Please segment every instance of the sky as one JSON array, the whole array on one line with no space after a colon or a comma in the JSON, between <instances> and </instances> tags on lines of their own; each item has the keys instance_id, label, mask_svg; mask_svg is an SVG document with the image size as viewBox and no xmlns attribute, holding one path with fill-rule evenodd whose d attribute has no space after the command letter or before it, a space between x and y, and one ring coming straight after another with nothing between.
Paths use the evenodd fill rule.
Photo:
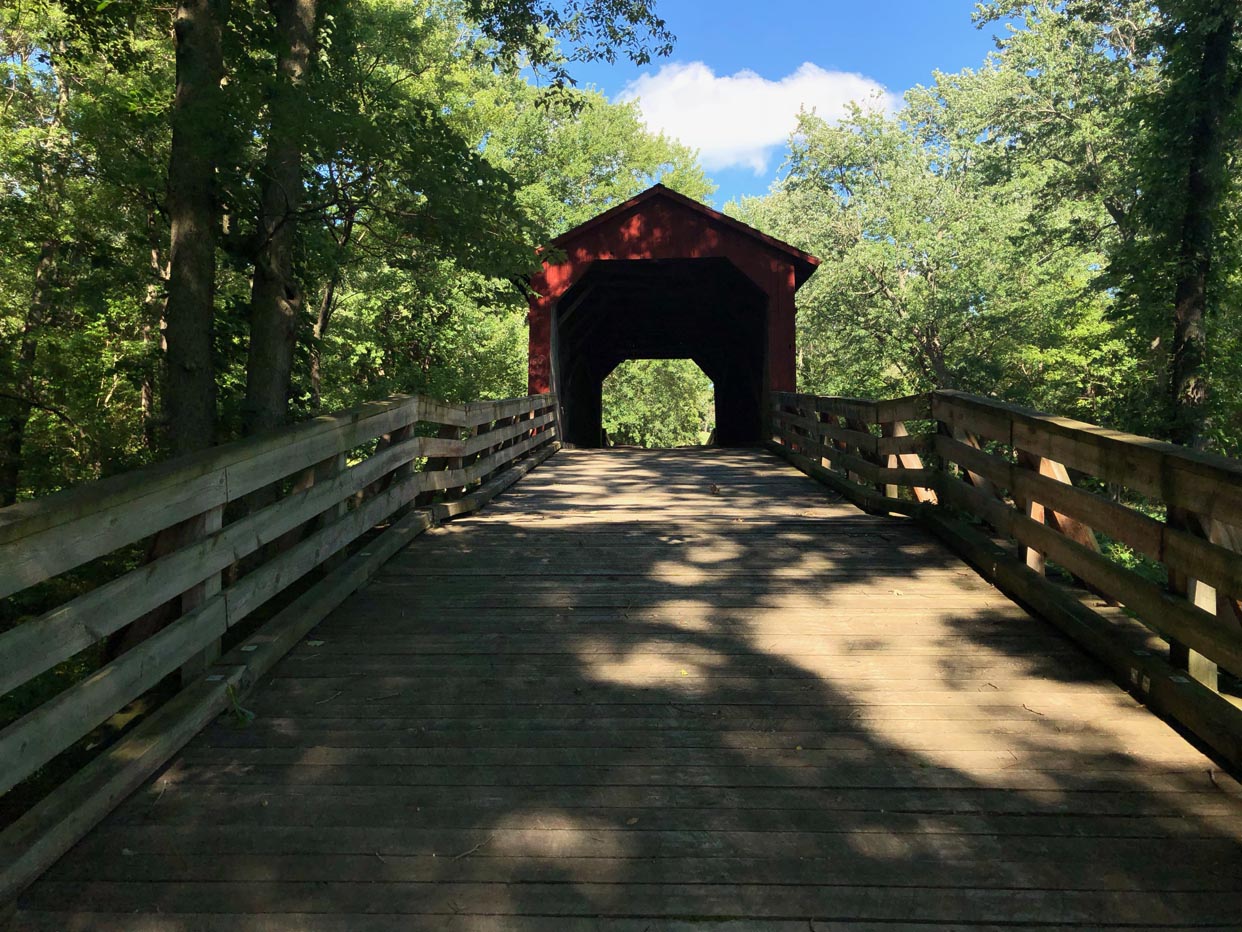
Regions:
<instances>
[{"instance_id":1,"label":"sky","mask_svg":"<svg viewBox=\"0 0 1242 932\"><path fill-rule=\"evenodd\" d=\"M814 108L823 116L839 115L849 100L872 100L875 106L897 107L905 89L930 82L934 69L949 72L980 65L994 46L993 35L1003 28L992 24L979 31L971 21L975 0L810 0L800 4L728 0L656 0L656 8L678 39L672 55L641 68L629 62L580 64L572 71L581 85L594 85L613 99L637 99L650 129L661 130L700 151L704 167L717 184L716 207L740 196L764 194L776 177L800 107Z\"/></svg>"}]
</instances>

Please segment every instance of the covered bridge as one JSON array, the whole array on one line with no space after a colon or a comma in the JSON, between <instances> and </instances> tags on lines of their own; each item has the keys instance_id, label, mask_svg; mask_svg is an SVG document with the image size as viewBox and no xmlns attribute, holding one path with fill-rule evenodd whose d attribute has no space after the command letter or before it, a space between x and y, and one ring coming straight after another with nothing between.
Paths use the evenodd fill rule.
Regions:
<instances>
[{"instance_id":1,"label":"covered bridge","mask_svg":"<svg viewBox=\"0 0 1242 932\"><path fill-rule=\"evenodd\" d=\"M818 259L658 184L649 190L573 229L551 243L543 269L531 282L529 387L531 394L558 393L565 441L581 448L601 445L602 381L627 358L688 358L696 362L715 385L718 443L729 446L761 442L770 392L795 389L795 293L817 268Z\"/></svg>"}]
</instances>

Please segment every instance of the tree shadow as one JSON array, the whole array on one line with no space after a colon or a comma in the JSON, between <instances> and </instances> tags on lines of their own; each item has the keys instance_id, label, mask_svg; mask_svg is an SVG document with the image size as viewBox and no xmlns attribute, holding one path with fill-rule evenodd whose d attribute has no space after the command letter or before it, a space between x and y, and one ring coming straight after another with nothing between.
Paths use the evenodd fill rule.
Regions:
<instances>
[{"instance_id":1,"label":"tree shadow","mask_svg":"<svg viewBox=\"0 0 1242 932\"><path fill-rule=\"evenodd\" d=\"M32 929L799 929L921 927L1239 927L1242 923L1242 805L1229 777L1107 679L1105 672L1050 626L1024 614L911 522L871 517L836 502L803 476L754 451L561 453L479 515L442 527L408 549L282 662L246 703L258 716L247 729L216 722L26 893L18 919Z\"/></svg>"}]
</instances>

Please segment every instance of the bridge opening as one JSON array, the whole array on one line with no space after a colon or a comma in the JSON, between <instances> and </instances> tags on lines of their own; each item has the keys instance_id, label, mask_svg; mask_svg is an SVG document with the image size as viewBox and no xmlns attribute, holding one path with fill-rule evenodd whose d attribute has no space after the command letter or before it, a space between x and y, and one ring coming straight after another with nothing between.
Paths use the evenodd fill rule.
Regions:
<instances>
[{"instance_id":1,"label":"bridge opening","mask_svg":"<svg viewBox=\"0 0 1242 932\"><path fill-rule=\"evenodd\" d=\"M692 359L631 359L621 363L604 379L603 386L602 418L605 445L662 448L702 446L715 441L715 390L712 381Z\"/></svg>"},{"instance_id":2,"label":"bridge opening","mask_svg":"<svg viewBox=\"0 0 1242 932\"><path fill-rule=\"evenodd\" d=\"M690 359L713 384L716 442L729 447L761 441L766 378L767 296L726 258L664 260L600 260L560 300L555 317L552 365L561 400L566 442L579 447L598 447L604 443L602 397L604 380L625 360Z\"/></svg>"}]
</instances>

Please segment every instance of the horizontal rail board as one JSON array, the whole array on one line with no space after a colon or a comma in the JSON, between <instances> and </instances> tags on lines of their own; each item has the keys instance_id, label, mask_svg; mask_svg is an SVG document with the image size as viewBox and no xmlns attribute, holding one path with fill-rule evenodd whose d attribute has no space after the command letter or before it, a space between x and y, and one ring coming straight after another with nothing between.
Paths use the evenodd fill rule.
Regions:
<instances>
[{"instance_id":1,"label":"horizontal rail board","mask_svg":"<svg viewBox=\"0 0 1242 932\"><path fill-rule=\"evenodd\" d=\"M828 460L833 468L853 473L870 483L925 487L932 486L936 473L932 470L899 466L889 467L816 440L814 437L789 434L785 439L795 444L804 453L814 453L816 457Z\"/></svg>"},{"instance_id":2,"label":"horizontal rail board","mask_svg":"<svg viewBox=\"0 0 1242 932\"><path fill-rule=\"evenodd\" d=\"M210 576L221 571L367 487L384 474L442 448L444 442L431 438L414 438L388 448L325 483L319 483L235 522L208 537L138 568L36 618L23 623L0 636L0 692L7 691L41 673L170 600Z\"/></svg>"},{"instance_id":3,"label":"horizontal rail board","mask_svg":"<svg viewBox=\"0 0 1242 932\"><path fill-rule=\"evenodd\" d=\"M294 437L272 448L267 438L258 438L257 452L217 467L217 471L169 488L160 486L146 496L130 496L106 508L18 537L25 524L7 525L13 540L0 546L0 598L37 583L158 532L209 509L233 501L297 471L412 423L404 419L418 412L418 405L410 405Z\"/></svg>"},{"instance_id":4,"label":"horizontal rail board","mask_svg":"<svg viewBox=\"0 0 1242 932\"><path fill-rule=\"evenodd\" d=\"M772 396L772 404L777 407L787 406L810 412L836 415L864 423L886 423L899 421L932 419L932 400L930 395L922 394L882 401L853 398L820 396L776 391Z\"/></svg>"},{"instance_id":5,"label":"horizontal rail board","mask_svg":"<svg viewBox=\"0 0 1242 932\"><path fill-rule=\"evenodd\" d=\"M1066 515L1131 547L1138 552L1192 578L1200 579L1234 598L1242 596L1242 554L1170 526L1122 504L986 453L942 435L936 438L935 448L944 458L986 478L1002 488L1010 490L1019 500L1036 502L1060 514Z\"/></svg>"},{"instance_id":6,"label":"horizontal rail board","mask_svg":"<svg viewBox=\"0 0 1242 932\"><path fill-rule=\"evenodd\" d=\"M937 418L1083 472L1228 524L1242 525L1242 463L1163 442L1068 419L1045 415L1005 403L951 392L937 392L932 405Z\"/></svg>"},{"instance_id":7,"label":"horizontal rail board","mask_svg":"<svg viewBox=\"0 0 1242 932\"><path fill-rule=\"evenodd\" d=\"M834 441L840 441L852 446L865 453L878 455L880 438L872 434L854 430L834 424L824 422L819 425L818 434L822 437L827 437Z\"/></svg>"},{"instance_id":8,"label":"horizontal rail board","mask_svg":"<svg viewBox=\"0 0 1242 932\"><path fill-rule=\"evenodd\" d=\"M1005 489L1009 489L1011 463L1003 459L944 435L937 435L934 440L934 451L948 461L960 465L963 469L976 474Z\"/></svg>"},{"instance_id":9,"label":"horizontal rail board","mask_svg":"<svg viewBox=\"0 0 1242 932\"><path fill-rule=\"evenodd\" d=\"M341 413L312 419L266 435L237 441L139 470L92 482L39 499L10 506L0 511L0 545L131 500L144 498L153 490L168 488L270 451L280 449L291 442L342 429L343 425L367 422L374 418L392 415L411 424L419 419L419 406L426 402L417 396L398 396L387 401L367 403Z\"/></svg>"},{"instance_id":10,"label":"horizontal rail board","mask_svg":"<svg viewBox=\"0 0 1242 932\"><path fill-rule=\"evenodd\" d=\"M366 405L342 414L324 417L173 461L0 510L0 598L19 591L262 488L317 463L420 421L469 428L531 411L547 412L549 405L544 396L462 406L412 396ZM425 455L464 455L461 442L432 440Z\"/></svg>"},{"instance_id":11,"label":"horizontal rail board","mask_svg":"<svg viewBox=\"0 0 1242 932\"><path fill-rule=\"evenodd\" d=\"M522 420L471 438L463 444L462 455L473 455L497 445L521 436L531 431L541 429L553 423L556 414L549 412L534 418L526 420Z\"/></svg>"},{"instance_id":12,"label":"horizontal rail board","mask_svg":"<svg viewBox=\"0 0 1242 932\"><path fill-rule=\"evenodd\" d=\"M934 435L916 434L908 434L876 438L876 447L875 452L881 455L904 455L909 454L922 455L932 452Z\"/></svg>"}]
</instances>

